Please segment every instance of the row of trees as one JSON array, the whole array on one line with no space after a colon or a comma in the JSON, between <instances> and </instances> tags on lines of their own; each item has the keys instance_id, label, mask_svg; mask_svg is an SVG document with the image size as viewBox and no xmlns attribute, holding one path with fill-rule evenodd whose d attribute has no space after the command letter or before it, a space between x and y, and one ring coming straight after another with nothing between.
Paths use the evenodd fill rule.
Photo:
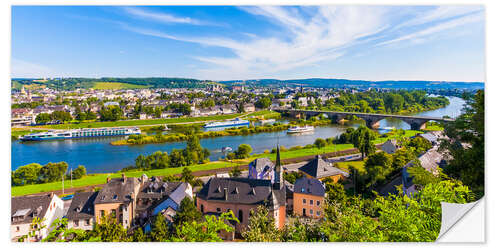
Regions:
<instances>
[{"instance_id":1,"label":"row of trees","mask_svg":"<svg viewBox=\"0 0 500 250\"><path fill-rule=\"evenodd\" d=\"M158 151L150 155L144 156L145 155L140 155L136 158L135 163L135 167L139 169L145 170L154 169L160 169L172 167L177 167L188 166L207 162L210 155L210 151L206 148L202 147L197 136L191 133L188 137L186 148L182 149L173 149L170 153Z\"/></svg>"},{"instance_id":2,"label":"row of trees","mask_svg":"<svg viewBox=\"0 0 500 250\"><path fill-rule=\"evenodd\" d=\"M252 242L271 241L294 241L309 242L316 241L362 242L373 241L377 242L384 241L402 242L421 241L434 241L439 234L441 223L441 202L462 203L469 202L475 198L468 188L455 181L440 181L425 186L421 191L411 198L404 195L392 195L385 197L377 196L373 199L365 199L360 196L347 195L342 185L337 183L326 183L327 194L324 206L324 220L307 220L296 218L291 218L286 226L280 230L275 228L274 218L268 215L268 210L261 206L256 211L252 211L247 231L243 233L244 240Z\"/></svg>"},{"instance_id":3,"label":"row of trees","mask_svg":"<svg viewBox=\"0 0 500 250\"><path fill-rule=\"evenodd\" d=\"M86 168L84 166L80 165L68 173L68 164L65 162L59 162L57 163L48 163L43 166L37 163L33 163L23 166L22 166L11 172L11 182L13 186L20 186L32 184L36 184L53 182L62 180L63 176L67 178L79 179L87 174Z\"/></svg>"},{"instance_id":4,"label":"row of trees","mask_svg":"<svg viewBox=\"0 0 500 250\"><path fill-rule=\"evenodd\" d=\"M375 90L352 93L346 93L340 92L340 97L330 99L323 103L315 94L304 93L308 96L312 97L314 99L308 101L307 109L323 109L339 111L371 113L399 113L406 112L410 113L415 112L442 107L449 104L449 100L443 96L433 97L427 95L425 91L419 90L395 90L387 92L379 92ZM299 103L295 100L292 104L293 108L298 108ZM295 98L302 96L297 94Z\"/></svg>"},{"instance_id":5,"label":"row of trees","mask_svg":"<svg viewBox=\"0 0 500 250\"><path fill-rule=\"evenodd\" d=\"M61 111L55 111L49 114L47 113L42 113L38 114L35 120L37 124L45 124L51 122L57 121L64 122L71 121L73 118L69 112Z\"/></svg>"}]
</instances>

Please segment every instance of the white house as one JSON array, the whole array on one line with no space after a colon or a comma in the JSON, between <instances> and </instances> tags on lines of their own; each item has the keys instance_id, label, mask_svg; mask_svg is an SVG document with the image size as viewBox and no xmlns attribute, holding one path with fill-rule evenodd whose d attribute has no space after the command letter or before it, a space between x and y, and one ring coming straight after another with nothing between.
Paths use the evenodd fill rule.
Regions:
<instances>
[{"instance_id":1,"label":"white house","mask_svg":"<svg viewBox=\"0 0 500 250\"><path fill-rule=\"evenodd\" d=\"M55 194L52 193L48 195L29 196L11 197L11 240L15 242L21 237L29 234L32 222L34 218L42 218L42 224L46 227L37 232L34 237L30 237L24 240L31 241L39 241L47 236L52 229L50 227L53 221L58 218L62 218L64 214L64 208L63 201Z\"/></svg>"}]
</instances>

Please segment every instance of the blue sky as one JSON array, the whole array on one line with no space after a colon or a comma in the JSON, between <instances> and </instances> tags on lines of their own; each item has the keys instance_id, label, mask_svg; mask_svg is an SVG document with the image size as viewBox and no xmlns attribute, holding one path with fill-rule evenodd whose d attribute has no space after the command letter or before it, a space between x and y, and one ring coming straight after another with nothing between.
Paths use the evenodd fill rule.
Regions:
<instances>
[{"instance_id":1,"label":"blue sky","mask_svg":"<svg viewBox=\"0 0 500 250\"><path fill-rule=\"evenodd\" d=\"M178 77L219 80L268 78L289 79L317 77L377 80L485 81L484 8L480 6L331 6L322 6L97 6L12 6L12 54L11 65L12 77L149 77L153 76Z\"/></svg>"}]
</instances>

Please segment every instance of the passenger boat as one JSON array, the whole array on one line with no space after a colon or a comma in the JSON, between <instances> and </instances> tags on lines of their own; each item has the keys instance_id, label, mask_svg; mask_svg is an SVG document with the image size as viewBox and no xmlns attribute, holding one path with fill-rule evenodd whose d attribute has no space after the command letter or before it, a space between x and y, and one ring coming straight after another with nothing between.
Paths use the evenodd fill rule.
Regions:
<instances>
[{"instance_id":1,"label":"passenger boat","mask_svg":"<svg viewBox=\"0 0 500 250\"><path fill-rule=\"evenodd\" d=\"M243 120L239 118L237 118L232 120L219 122L212 122L205 124L204 128L211 128L226 127L230 127L247 126L250 124L248 120Z\"/></svg>"},{"instance_id":2,"label":"passenger boat","mask_svg":"<svg viewBox=\"0 0 500 250\"><path fill-rule=\"evenodd\" d=\"M141 134L141 130L136 127L114 127L110 128L87 128L68 130L57 130L45 132L38 133L34 133L20 137L20 141L38 141L51 140L66 139L83 138L92 137L115 136L121 136L126 135Z\"/></svg>"},{"instance_id":3,"label":"passenger boat","mask_svg":"<svg viewBox=\"0 0 500 250\"><path fill-rule=\"evenodd\" d=\"M297 126L292 126L294 127L290 127L287 131L287 133L294 134L292 133L297 133L310 132L314 131L314 127L312 126L303 126L305 127Z\"/></svg>"}]
</instances>

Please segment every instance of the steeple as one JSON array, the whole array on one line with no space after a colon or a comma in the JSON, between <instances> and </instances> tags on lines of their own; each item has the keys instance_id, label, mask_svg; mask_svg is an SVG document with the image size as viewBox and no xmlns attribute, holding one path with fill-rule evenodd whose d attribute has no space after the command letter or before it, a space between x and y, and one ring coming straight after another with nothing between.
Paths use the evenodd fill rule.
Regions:
<instances>
[{"instance_id":1,"label":"steeple","mask_svg":"<svg viewBox=\"0 0 500 250\"><path fill-rule=\"evenodd\" d=\"M283 186L283 177L281 164L280 155L280 151L279 142L277 145L277 149L276 162L274 170L274 179L273 188L276 189L281 189Z\"/></svg>"}]
</instances>

